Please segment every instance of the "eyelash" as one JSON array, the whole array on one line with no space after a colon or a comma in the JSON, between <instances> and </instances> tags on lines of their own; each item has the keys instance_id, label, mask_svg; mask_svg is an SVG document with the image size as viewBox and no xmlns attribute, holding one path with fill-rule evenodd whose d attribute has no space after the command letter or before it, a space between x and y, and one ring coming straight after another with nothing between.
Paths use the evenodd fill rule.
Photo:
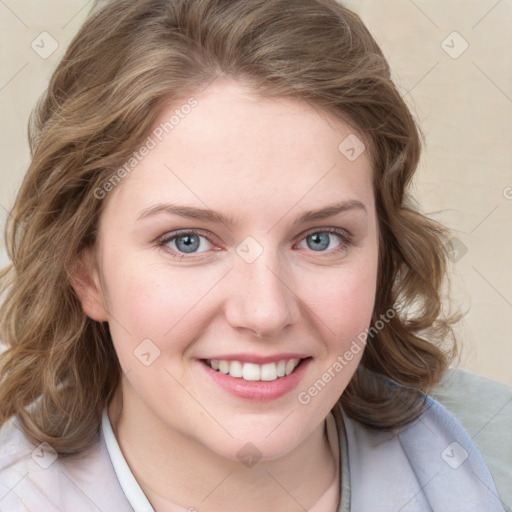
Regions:
<instances>
[{"instance_id":1,"label":"eyelash","mask_svg":"<svg viewBox=\"0 0 512 512\"><path fill-rule=\"evenodd\" d=\"M183 253L167 247L167 244L178 238L190 235L198 235L207 239L210 243L214 243L209 239L214 236L211 233L200 230L185 230L176 232L171 235L166 235L157 241L157 245L167 252L179 255L179 260L191 260L197 258L192 254L202 254L200 253ZM322 234L326 233L338 235L341 241L338 247L326 252L331 256L348 249L353 245L353 238L351 234L344 230L337 228L312 229L301 236L299 242L311 235L316 234ZM325 251L318 251L319 253L323 253Z\"/></svg>"}]
</instances>

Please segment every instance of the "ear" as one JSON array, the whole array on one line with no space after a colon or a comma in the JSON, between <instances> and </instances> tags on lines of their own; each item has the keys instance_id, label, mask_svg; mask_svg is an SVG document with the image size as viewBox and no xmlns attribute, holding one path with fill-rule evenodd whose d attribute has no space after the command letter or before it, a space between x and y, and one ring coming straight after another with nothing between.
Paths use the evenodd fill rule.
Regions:
<instances>
[{"instance_id":1,"label":"ear","mask_svg":"<svg viewBox=\"0 0 512 512\"><path fill-rule=\"evenodd\" d=\"M99 270L93 247L84 250L79 256L73 265L70 271L71 279L71 284L78 296L85 314L90 318L99 322L107 321L109 320L105 297L103 289L101 285Z\"/></svg>"}]
</instances>

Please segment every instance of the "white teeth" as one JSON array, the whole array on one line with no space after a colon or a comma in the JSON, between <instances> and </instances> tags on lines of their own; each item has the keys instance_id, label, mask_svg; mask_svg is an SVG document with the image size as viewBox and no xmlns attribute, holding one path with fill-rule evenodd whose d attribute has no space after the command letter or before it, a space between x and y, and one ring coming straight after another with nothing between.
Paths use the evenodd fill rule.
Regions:
<instances>
[{"instance_id":1,"label":"white teeth","mask_svg":"<svg viewBox=\"0 0 512 512\"><path fill-rule=\"evenodd\" d=\"M261 366L261 377L260 377L262 381L272 381L277 379L277 371L276 364L274 363L269 363Z\"/></svg>"},{"instance_id":2,"label":"white teeth","mask_svg":"<svg viewBox=\"0 0 512 512\"><path fill-rule=\"evenodd\" d=\"M253 381L259 381L260 379L260 367L258 364L250 363L244 363L243 368L243 374L242 376L244 380Z\"/></svg>"},{"instance_id":3,"label":"white teeth","mask_svg":"<svg viewBox=\"0 0 512 512\"><path fill-rule=\"evenodd\" d=\"M219 363L219 371L224 374L228 374L229 372L229 362L224 360L220 360Z\"/></svg>"},{"instance_id":4,"label":"white teeth","mask_svg":"<svg viewBox=\"0 0 512 512\"><path fill-rule=\"evenodd\" d=\"M295 368L300 360L298 359L292 359L287 362L285 368L285 372L286 376L287 376L292 373Z\"/></svg>"},{"instance_id":5,"label":"white teeth","mask_svg":"<svg viewBox=\"0 0 512 512\"><path fill-rule=\"evenodd\" d=\"M290 375L299 364L301 359L281 360L276 363L268 363L261 365L253 363L243 363L239 361L232 361L211 359L205 362L213 369L218 371L223 374L228 374L232 377L241 378L247 381L273 381L279 378Z\"/></svg>"},{"instance_id":6,"label":"white teeth","mask_svg":"<svg viewBox=\"0 0 512 512\"><path fill-rule=\"evenodd\" d=\"M230 370L229 372L230 376L234 377L239 378L243 376L243 368L242 364L238 361L231 361L230 366Z\"/></svg>"}]
</instances>

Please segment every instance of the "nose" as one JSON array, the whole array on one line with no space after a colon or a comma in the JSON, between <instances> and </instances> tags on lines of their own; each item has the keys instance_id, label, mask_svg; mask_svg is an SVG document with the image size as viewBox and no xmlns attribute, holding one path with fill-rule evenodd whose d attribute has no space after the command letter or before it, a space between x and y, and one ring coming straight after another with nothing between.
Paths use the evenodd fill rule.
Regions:
<instances>
[{"instance_id":1,"label":"nose","mask_svg":"<svg viewBox=\"0 0 512 512\"><path fill-rule=\"evenodd\" d=\"M269 251L266 251L250 264L238 257L234 269L230 274L231 284L229 297L226 306L226 317L229 324L235 329L241 332L246 331L259 337L272 338L277 338L283 329L295 323L299 317L299 310L298 297L294 292L289 273L284 273L284 265L280 264L277 258L271 256Z\"/></svg>"}]
</instances>

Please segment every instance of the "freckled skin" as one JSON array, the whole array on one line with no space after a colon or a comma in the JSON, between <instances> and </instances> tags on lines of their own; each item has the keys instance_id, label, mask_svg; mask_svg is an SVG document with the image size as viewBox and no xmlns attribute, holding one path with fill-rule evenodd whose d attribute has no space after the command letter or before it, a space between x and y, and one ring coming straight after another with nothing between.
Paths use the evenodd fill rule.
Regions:
<instances>
[{"instance_id":1,"label":"freckled skin","mask_svg":"<svg viewBox=\"0 0 512 512\"><path fill-rule=\"evenodd\" d=\"M369 324L375 299L378 255L378 229L371 179L371 164L366 151L350 162L337 147L353 131L348 125L314 111L309 105L289 99L264 100L233 82L216 82L196 97L198 104L105 199L96 254L99 268L91 266L91 283L83 303L85 313L99 321L108 321L118 358L126 375L110 413L119 442L135 474L155 500L162 499L169 488L172 496L185 502L196 492L204 495L233 468L239 484L261 478L259 496L267 484L269 499L278 500L276 486L264 480L263 468L280 474L290 487L304 485L304 493L321 490L333 475L324 434L324 419L345 388L362 356L362 351L306 406L297 401L298 392L307 390ZM268 355L285 352L304 352L313 358L298 388L275 401L255 402L234 397L210 381L197 360L214 354L249 353ZM158 203L171 203L215 210L238 220L233 226L163 214L136 221L141 211ZM360 200L366 208L294 226L292 221L301 213L345 200ZM198 229L202 239L198 250L182 261L175 241L158 247L158 239L179 230ZM353 244L336 252L342 240L335 234L328 235L329 249L314 251L303 234L321 233L328 228L338 228L353 234ZM256 446L262 458L248 477L236 454L247 441ZM253 237L264 251L250 264L236 253L236 248L246 237ZM159 356L147 367L133 353L145 338L159 348ZM162 111L156 125L168 119L177 105ZM305 459L313 469L305 485L303 479ZM235 504L234 489L226 484L225 491ZM148 344L151 359L158 353ZM112 412L122 403L121 414Z\"/></svg>"}]
</instances>

